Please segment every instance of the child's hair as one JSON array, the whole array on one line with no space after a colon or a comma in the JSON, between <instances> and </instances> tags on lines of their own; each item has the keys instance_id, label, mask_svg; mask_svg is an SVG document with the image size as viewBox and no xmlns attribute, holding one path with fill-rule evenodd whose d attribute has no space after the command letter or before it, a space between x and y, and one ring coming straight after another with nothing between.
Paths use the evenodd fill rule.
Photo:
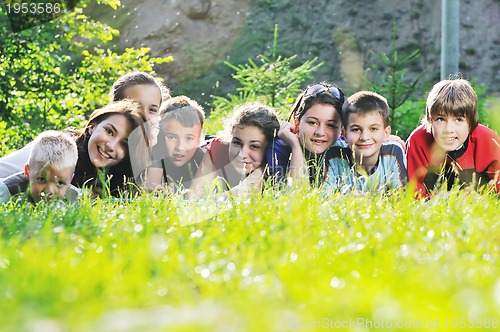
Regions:
<instances>
[{"instance_id":1,"label":"child's hair","mask_svg":"<svg viewBox=\"0 0 500 332\"><path fill-rule=\"evenodd\" d=\"M205 115L203 108L195 101L185 96L179 96L172 98L163 103L160 109L160 124L162 124L169 120L175 120L182 124L182 126L187 127L192 127L197 124L203 126Z\"/></svg>"},{"instance_id":2,"label":"child's hair","mask_svg":"<svg viewBox=\"0 0 500 332\"><path fill-rule=\"evenodd\" d=\"M317 104L331 104L340 114L345 98L345 94L340 88L332 84L326 82L322 82L310 85L301 93L300 93L295 102L288 120L293 119L299 121L310 108Z\"/></svg>"},{"instance_id":3,"label":"child's hair","mask_svg":"<svg viewBox=\"0 0 500 332\"><path fill-rule=\"evenodd\" d=\"M430 131L433 116L439 114L464 117L468 120L469 128L470 132L474 130L477 126L479 121L478 112L478 98L472 86L467 80L460 78L456 79L450 80L442 80L434 85L428 96L426 106L426 116L422 122L428 131Z\"/></svg>"},{"instance_id":4,"label":"child's hair","mask_svg":"<svg viewBox=\"0 0 500 332\"><path fill-rule=\"evenodd\" d=\"M113 102L103 107L92 112L84 129L80 136L86 137L91 135L91 129L103 121L110 116L116 114L120 114L125 115L128 121L132 126L133 130L140 126L145 136L143 137L148 137L146 134L146 130L144 124L146 120L142 113L142 106L137 102L133 100L129 99L125 99L119 101Z\"/></svg>"},{"instance_id":5,"label":"child's hair","mask_svg":"<svg viewBox=\"0 0 500 332\"><path fill-rule=\"evenodd\" d=\"M30 155L28 160L28 164L31 168L35 165L41 165L44 167L50 167L57 170L70 169L74 170L77 162L78 157L77 146L74 140L70 135L57 131L46 131L39 134L34 141L30 151Z\"/></svg>"},{"instance_id":6,"label":"child's hair","mask_svg":"<svg viewBox=\"0 0 500 332\"><path fill-rule=\"evenodd\" d=\"M265 136L268 143L272 142L274 138L277 134L280 126L276 111L272 108L257 102L250 103L246 103L236 108L233 116L226 121L225 127L227 131L225 137L228 141L235 127L255 126L261 130Z\"/></svg>"},{"instance_id":7,"label":"child's hair","mask_svg":"<svg viewBox=\"0 0 500 332\"><path fill-rule=\"evenodd\" d=\"M355 93L346 99L342 107L341 118L343 127L346 128L348 125L348 119L350 114L359 114L364 115L373 112L378 112L382 116L384 125L386 127L390 124L388 123L389 113L389 106L387 102L386 98L374 92L368 91L360 91Z\"/></svg>"},{"instance_id":8,"label":"child's hair","mask_svg":"<svg viewBox=\"0 0 500 332\"><path fill-rule=\"evenodd\" d=\"M110 99L112 102L122 100L128 98L124 91L129 87L139 85L150 85L158 87L161 93L162 97L162 101L164 101L171 97L169 89L163 84L156 79L151 75L144 72L138 71L133 71L135 72L130 72L118 78L114 83L110 91Z\"/></svg>"}]
</instances>

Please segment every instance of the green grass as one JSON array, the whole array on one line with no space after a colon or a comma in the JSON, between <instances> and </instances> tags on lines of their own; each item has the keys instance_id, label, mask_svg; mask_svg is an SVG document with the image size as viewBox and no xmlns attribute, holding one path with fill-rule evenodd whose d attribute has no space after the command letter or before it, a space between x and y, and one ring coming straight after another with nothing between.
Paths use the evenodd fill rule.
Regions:
<instances>
[{"instance_id":1,"label":"green grass","mask_svg":"<svg viewBox=\"0 0 500 332\"><path fill-rule=\"evenodd\" d=\"M500 316L500 200L493 195L459 192L440 192L429 201L414 201L410 193L396 193L387 196L369 195L323 197L319 192L303 189L283 192L271 191L244 200L186 203L177 197L163 198L144 196L129 203L87 200L73 207L0 205L0 331L307 331L359 322L358 326L346 325L340 330L361 331L377 330L375 324L387 324L381 330L457 330L460 318L469 319L475 324L490 322L492 327ZM407 324L408 329L397 329L398 322Z\"/></svg>"}]
</instances>

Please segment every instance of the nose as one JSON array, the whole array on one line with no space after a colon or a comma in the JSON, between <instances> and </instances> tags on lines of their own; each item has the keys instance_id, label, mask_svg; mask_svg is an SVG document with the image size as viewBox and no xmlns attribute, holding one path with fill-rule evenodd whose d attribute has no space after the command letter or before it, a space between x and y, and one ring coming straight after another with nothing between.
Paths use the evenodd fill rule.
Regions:
<instances>
[{"instance_id":1,"label":"nose","mask_svg":"<svg viewBox=\"0 0 500 332\"><path fill-rule=\"evenodd\" d=\"M369 136L367 131L361 131L360 137L361 138L359 139L364 141L369 139Z\"/></svg>"},{"instance_id":2,"label":"nose","mask_svg":"<svg viewBox=\"0 0 500 332\"><path fill-rule=\"evenodd\" d=\"M321 136L324 135L325 131L325 128L323 124L320 124L317 128L315 132L316 137L317 136Z\"/></svg>"},{"instance_id":3,"label":"nose","mask_svg":"<svg viewBox=\"0 0 500 332\"><path fill-rule=\"evenodd\" d=\"M245 146L243 146L240 150L239 154L240 154L241 159L245 160L246 159L249 157L249 148Z\"/></svg>"},{"instance_id":4,"label":"nose","mask_svg":"<svg viewBox=\"0 0 500 332\"><path fill-rule=\"evenodd\" d=\"M453 125L452 121L447 121L445 122L444 131L447 132L453 132Z\"/></svg>"},{"instance_id":5,"label":"nose","mask_svg":"<svg viewBox=\"0 0 500 332\"><path fill-rule=\"evenodd\" d=\"M116 139L108 141L106 144L107 152L111 154L113 158L117 159L118 158L122 158L125 156L126 152L122 145L120 140L118 139L120 138L116 138Z\"/></svg>"},{"instance_id":6,"label":"nose","mask_svg":"<svg viewBox=\"0 0 500 332\"><path fill-rule=\"evenodd\" d=\"M179 138L178 142L175 147L176 151L180 152L184 152L186 149L186 142L184 140L180 139Z\"/></svg>"},{"instance_id":7,"label":"nose","mask_svg":"<svg viewBox=\"0 0 500 332\"><path fill-rule=\"evenodd\" d=\"M53 197L57 191L56 184L54 183L48 183L45 187L42 192L43 192L44 196L49 199Z\"/></svg>"}]
</instances>

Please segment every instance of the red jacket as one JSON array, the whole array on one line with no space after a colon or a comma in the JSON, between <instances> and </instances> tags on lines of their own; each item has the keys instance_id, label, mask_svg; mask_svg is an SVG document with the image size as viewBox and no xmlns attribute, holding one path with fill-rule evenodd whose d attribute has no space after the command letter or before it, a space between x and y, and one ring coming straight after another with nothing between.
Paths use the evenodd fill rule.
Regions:
<instances>
[{"instance_id":1,"label":"red jacket","mask_svg":"<svg viewBox=\"0 0 500 332\"><path fill-rule=\"evenodd\" d=\"M496 179L496 183L494 188L495 192L500 193L500 138L494 131L482 125L478 125L469 135L463 146L458 150L447 153L445 165L432 161L431 154L432 149L438 149L437 145L432 134L426 131L424 126L420 126L414 130L407 140L407 163L409 180L416 183L416 191L425 196L430 196L430 190L432 190L442 175L448 180L449 189L453 183L458 180L459 184L469 184L475 182L480 184L486 184L492 179Z\"/></svg>"}]
</instances>

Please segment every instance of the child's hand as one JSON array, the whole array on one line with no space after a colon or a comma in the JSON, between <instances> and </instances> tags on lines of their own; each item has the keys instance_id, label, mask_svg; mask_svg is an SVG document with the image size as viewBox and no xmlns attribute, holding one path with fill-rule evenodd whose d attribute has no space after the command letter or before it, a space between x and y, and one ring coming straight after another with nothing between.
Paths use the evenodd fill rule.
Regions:
<instances>
[{"instance_id":1,"label":"child's hand","mask_svg":"<svg viewBox=\"0 0 500 332\"><path fill-rule=\"evenodd\" d=\"M286 144L293 147L293 146L298 145L300 146L300 142L295 132L295 128L293 127L291 123L284 121L280 123L280 128L278 132L278 137L282 139Z\"/></svg>"},{"instance_id":2,"label":"child's hand","mask_svg":"<svg viewBox=\"0 0 500 332\"><path fill-rule=\"evenodd\" d=\"M234 188L238 191L235 193L239 196L243 196L247 194L256 189L260 189L261 183L262 185L263 175L264 173L262 168L260 167L254 171L247 176L246 178L241 181L239 185Z\"/></svg>"}]
</instances>

